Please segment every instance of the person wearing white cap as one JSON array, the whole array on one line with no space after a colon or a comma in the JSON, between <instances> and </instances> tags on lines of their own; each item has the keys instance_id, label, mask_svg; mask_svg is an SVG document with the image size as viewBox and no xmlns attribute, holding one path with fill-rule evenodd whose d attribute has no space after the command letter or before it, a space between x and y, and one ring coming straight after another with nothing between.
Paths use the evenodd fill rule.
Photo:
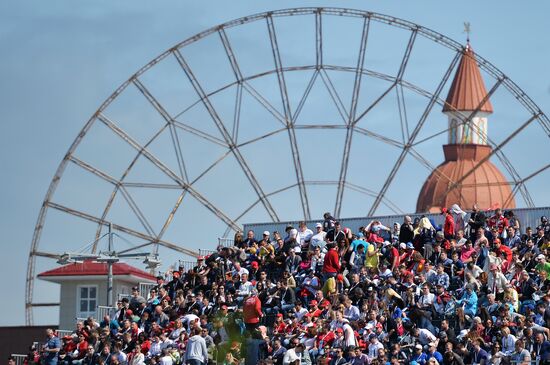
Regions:
<instances>
[{"instance_id":1,"label":"person wearing white cap","mask_svg":"<svg viewBox=\"0 0 550 365\"><path fill-rule=\"evenodd\" d=\"M310 250L314 250L316 248L314 247L319 247L323 252L326 244L325 240L326 232L323 231L323 226L321 223L317 223L316 226L316 233L311 237L310 242Z\"/></svg>"},{"instance_id":2,"label":"person wearing white cap","mask_svg":"<svg viewBox=\"0 0 550 365\"><path fill-rule=\"evenodd\" d=\"M535 268L538 271L545 271L550 278L550 263L546 262L546 256L543 254L539 254L536 258L536 260L538 263Z\"/></svg>"}]
</instances>

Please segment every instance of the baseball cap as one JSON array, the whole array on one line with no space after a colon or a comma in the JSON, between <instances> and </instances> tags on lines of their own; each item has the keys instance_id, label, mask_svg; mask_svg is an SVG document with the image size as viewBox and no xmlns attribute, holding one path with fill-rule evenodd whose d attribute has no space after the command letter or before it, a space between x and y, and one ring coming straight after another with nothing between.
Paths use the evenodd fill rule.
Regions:
<instances>
[{"instance_id":1,"label":"baseball cap","mask_svg":"<svg viewBox=\"0 0 550 365\"><path fill-rule=\"evenodd\" d=\"M412 249L414 248L414 244L413 246L412 242L408 242L406 245L406 248L408 249Z\"/></svg>"},{"instance_id":2,"label":"baseball cap","mask_svg":"<svg viewBox=\"0 0 550 365\"><path fill-rule=\"evenodd\" d=\"M543 259L545 259L546 258L544 254L539 254L536 258L537 261Z\"/></svg>"},{"instance_id":3,"label":"baseball cap","mask_svg":"<svg viewBox=\"0 0 550 365\"><path fill-rule=\"evenodd\" d=\"M264 231L263 234L265 236L269 236L270 234L270 232L268 231Z\"/></svg>"},{"instance_id":4,"label":"baseball cap","mask_svg":"<svg viewBox=\"0 0 550 365\"><path fill-rule=\"evenodd\" d=\"M320 223L316 223L315 227L316 226L317 228L321 228L324 226Z\"/></svg>"},{"instance_id":5,"label":"baseball cap","mask_svg":"<svg viewBox=\"0 0 550 365\"><path fill-rule=\"evenodd\" d=\"M258 268L259 266L258 262L256 261L252 261L251 263L251 267L254 268Z\"/></svg>"},{"instance_id":6,"label":"baseball cap","mask_svg":"<svg viewBox=\"0 0 550 365\"><path fill-rule=\"evenodd\" d=\"M317 305L318 304L317 300L312 300L309 302L309 306Z\"/></svg>"},{"instance_id":7,"label":"baseball cap","mask_svg":"<svg viewBox=\"0 0 550 365\"><path fill-rule=\"evenodd\" d=\"M406 243L402 243L404 242L400 243L399 247L402 249L406 249L407 246Z\"/></svg>"},{"instance_id":8,"label":"baseball cap","mask_svg":"<svg viewBox=\"0 0 550 365\"><path fill-rule=\"evenodd\" d=\"M422 345L418 344L414 346L416 347L414 348L422 350Z\"/></svg>"}]
</instances>

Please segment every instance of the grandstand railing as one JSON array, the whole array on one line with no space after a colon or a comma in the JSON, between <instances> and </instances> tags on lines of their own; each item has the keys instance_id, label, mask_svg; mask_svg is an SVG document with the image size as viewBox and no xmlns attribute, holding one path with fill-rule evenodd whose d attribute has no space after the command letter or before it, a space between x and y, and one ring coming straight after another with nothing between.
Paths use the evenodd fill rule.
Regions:
<instances>
[{"instance_id":1,"label":"grandstand railing","mask_svg":"<svg viewBox=\"0 0 550 365\"><path fill-rule=\"evenodd\" d=\"M28 355L18 354L11 354L11 355L15 360L16 365L23 365L27 356Z\"/></svg>"},{"instance_id":2,"label":"grandstand railing","mask_svg":"<svg viewBox=\"0 0 550 365\"><path fill-rule=\"evenodd\" d=\"M527 365L525 364L534 365L539 365L540 363L540 359L536 359L538 360L532 360L531 362L517 361L510 361L510 365Z\"/></svg>"},{"instance_id":3,"label":"grandstand railing","mask_svg":"<svg viewBox=\"0 0 550 365\"><path fill-rule=\"evenodd\" d=\"M148 283L142 282L140 283L139 284L139 289L141 294L144 298L148 298L149 296L150 290L156 286L158 285L154 283Z\"/></svg>"},{"instance_id":4,"label":"grandstand railing","mask_svg":"<svg viewBox=\"0 0 550 365\"><path fill-rule=\"evenodd\" d=\"M110 315L108 316L112 319L113 318L115 314L117 309L116 307L104 306L98 306L97 309L96 314L96 318L98 321L102 321L105 315Z\"/></svg>"},{"instance_id":5,"label":"grandstand railing","mask_svg":"<svg viewBox=\"0 0 550 365\"><path fill-rule=\"evenodd\" d=\"M180 260L179 261L179 266L184 268L184 271L188 271L193 269L197 264L197 262L196 261Z\"/></svg>"},{"instance_id":6,"label":"grandstand railing","mask_svg":"<svg viewBox=\"0 0 550 365\"><path fill-rule=\"evenodd\" d=\"M59 329L55 332L57 332L57 337L61 338L72 334L73 330L65 330Z\"/></svg>"},{"instance_id":7,"label":"grandstand railing","mask_svg":"<svg viewBox=\"0 0 550 365\"><path fill-rule=\"evenodd\" d=\"M218 238L218 246L226 247L230 247L234 246L234 239L232 238L227 238L223 237L225 238Z\"/></svg>"},{"instance_id":8,"label":"grandstand railing","mask_svg":"<svg viewBox=\"0 0 550 365\"><path fill-rule=\"evenodd\" d=\"M351 228L352 232L357 232L360 226L365 226L370 222L374 220L378 220L387 227L392 228L394 222L402 223L405 215L409 216L413 219L425 216L431 219L438 225L442 225L444 221L444 216L440 214L424 213L415 213L411 214L407 214L367 217L343 218L339 219L343 227ZM516 218L520 221L520 231L525 232L526 227L531 227L534 229L540 224L540 216L550 216L550 207L538 207L534 208L522 208L512 209ZM284 233L287 226L291 225L297 229L299 221L286 221L276 223L272 222L243 224L244 232L251 230L254 232L256 237L262 237L262 232L266 230L272 232L276 231ZM313 228L317 222L323 222L323 219L306 221L307 227ZM487 211L486 214L491 215L494 211Z\"/></svg>"},{"instance_id":9,"label":"grandstand railing","mask_svg":"<svg viewBox=\"0 0 550 365\"><path fill-rule=\"evenodd\" d=\"M199 255L202 256L207 256L212 254L218 251L214 250L211 250L199 249Z\"/></svg>"}]
</instances>

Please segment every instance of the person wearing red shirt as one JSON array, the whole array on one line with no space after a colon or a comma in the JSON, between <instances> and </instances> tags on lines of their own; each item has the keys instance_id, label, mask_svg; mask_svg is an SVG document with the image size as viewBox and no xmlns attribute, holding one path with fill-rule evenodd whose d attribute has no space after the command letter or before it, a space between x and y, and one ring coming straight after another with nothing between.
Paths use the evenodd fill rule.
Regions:
<instances>
[{"instance_id":1,"label":"person wearing red shirt","mask_svg":"<svg viewBox=\"0 0 550 365\"><path fill-rule=\"evenodd\" d=\"M78 343L76 346L76 350L78 351L78 355L72 360L78 360L83 359L86 355L87 353L88 343L83 333L80 333L78 337Z\"/></svg>"},{"instance_id":2,"label":"person wearing red shirt","mask_svg":"<svg viewBox=\"0 0 550 365\"><path fill-rule=\"evenodd\" d=\"M510 248L502 244L500 239L496 238L494 241L495 249L495 253L499 256L504 258L506 262L507 263L503 263L502 268L502 272L506 272L512 261L512 252Z\"/></svg>"},{"instance_id":3,"label":"person wearing red shirt","mask_svg":"<svg viewBox=\"0 0 550 365\"><path fill-rule=\"evenodd\" d=\"M263 315L261 309L261 302L257 295L258 294L256 289L252 289L251 295L244 300L243 309L243 318L245 326L248 331L252 331L256 329L259 325L260 319Z\"/></svg>"},{"instance_id":4,"label":"person wearing red shirt","mask_svg":"<svg viewBox=\"0 0 550 365\"><path fill-rule=\"evenodd\" d=\"M490 217L487 224L489 228L496 227L498 228L499 235L502 235L503 232L509 225L508 219L503 216L500 208L496 208L494 216Z\"/></svg>"},{"instance_id":5,"label":"person wearing red shirt","mask_svg":"<svg viewBox=\"0 0 550 365\"><path fill-rule=\"evenodd\" d=\"M326 244L329 249L324 258L323 270L323 274L325 281L330 278L335 277L340 271L340 264L339 257L338 253L334 244Z\"/></svg>"},{"instance_id":6,"label":"person wearing red shirt","mask_svg":"<svg viewBox=\"0 0 550 365\"><path fill-rule=\"evenodd\" d=\"M455 234L455 224L454 219L451 213L449 212L448 212L447 208L443 208L441 213L445 215L444 230L443 228L444 237L448 240L450 240L454 238Z\"/></svg>"}]
</instances>

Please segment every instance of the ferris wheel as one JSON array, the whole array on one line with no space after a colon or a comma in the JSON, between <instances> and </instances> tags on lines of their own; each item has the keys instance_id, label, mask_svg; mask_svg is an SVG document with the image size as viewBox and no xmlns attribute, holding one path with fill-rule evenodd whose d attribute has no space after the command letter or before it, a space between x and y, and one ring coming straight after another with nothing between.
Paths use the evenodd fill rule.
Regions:
<instances>
[{"instance_id":1,"label":"ferris wheel","mask_svg":"<svg viewBox=\"0 0 550 365\"><path fill-rule=\"evenodd\" d=\"M182 41L148 63L115 90L84 125L56 171L41 207L30 250L26 281L26 324L34 324L33 312L56 294L36 281L36 272L53 267L62 251L91 242L90 252L98 252L97 241L110 226L131 249L136 247L170 257L185 255L196 256L198 247L213 248L217 237L230 235L242 229L242 222L278 222L282 220L318 218L325 210L337 216L358 216L412 211L423 181L442 159L441 145L450 130L441 112L445 94L465 46L434 31L405 20L366 11L336 8L297 8L254 14L213 27ZM520 206L533 207L548 175L549 160L524 146L546 145L550 136L550 122L540 108L507 76L479 55L475 56L495 110L486 137L491 159L504 173ZM447 177L450 185L462 183ZM460 122L471 126L469 117Z\"/></svg>"}]
</instances>

